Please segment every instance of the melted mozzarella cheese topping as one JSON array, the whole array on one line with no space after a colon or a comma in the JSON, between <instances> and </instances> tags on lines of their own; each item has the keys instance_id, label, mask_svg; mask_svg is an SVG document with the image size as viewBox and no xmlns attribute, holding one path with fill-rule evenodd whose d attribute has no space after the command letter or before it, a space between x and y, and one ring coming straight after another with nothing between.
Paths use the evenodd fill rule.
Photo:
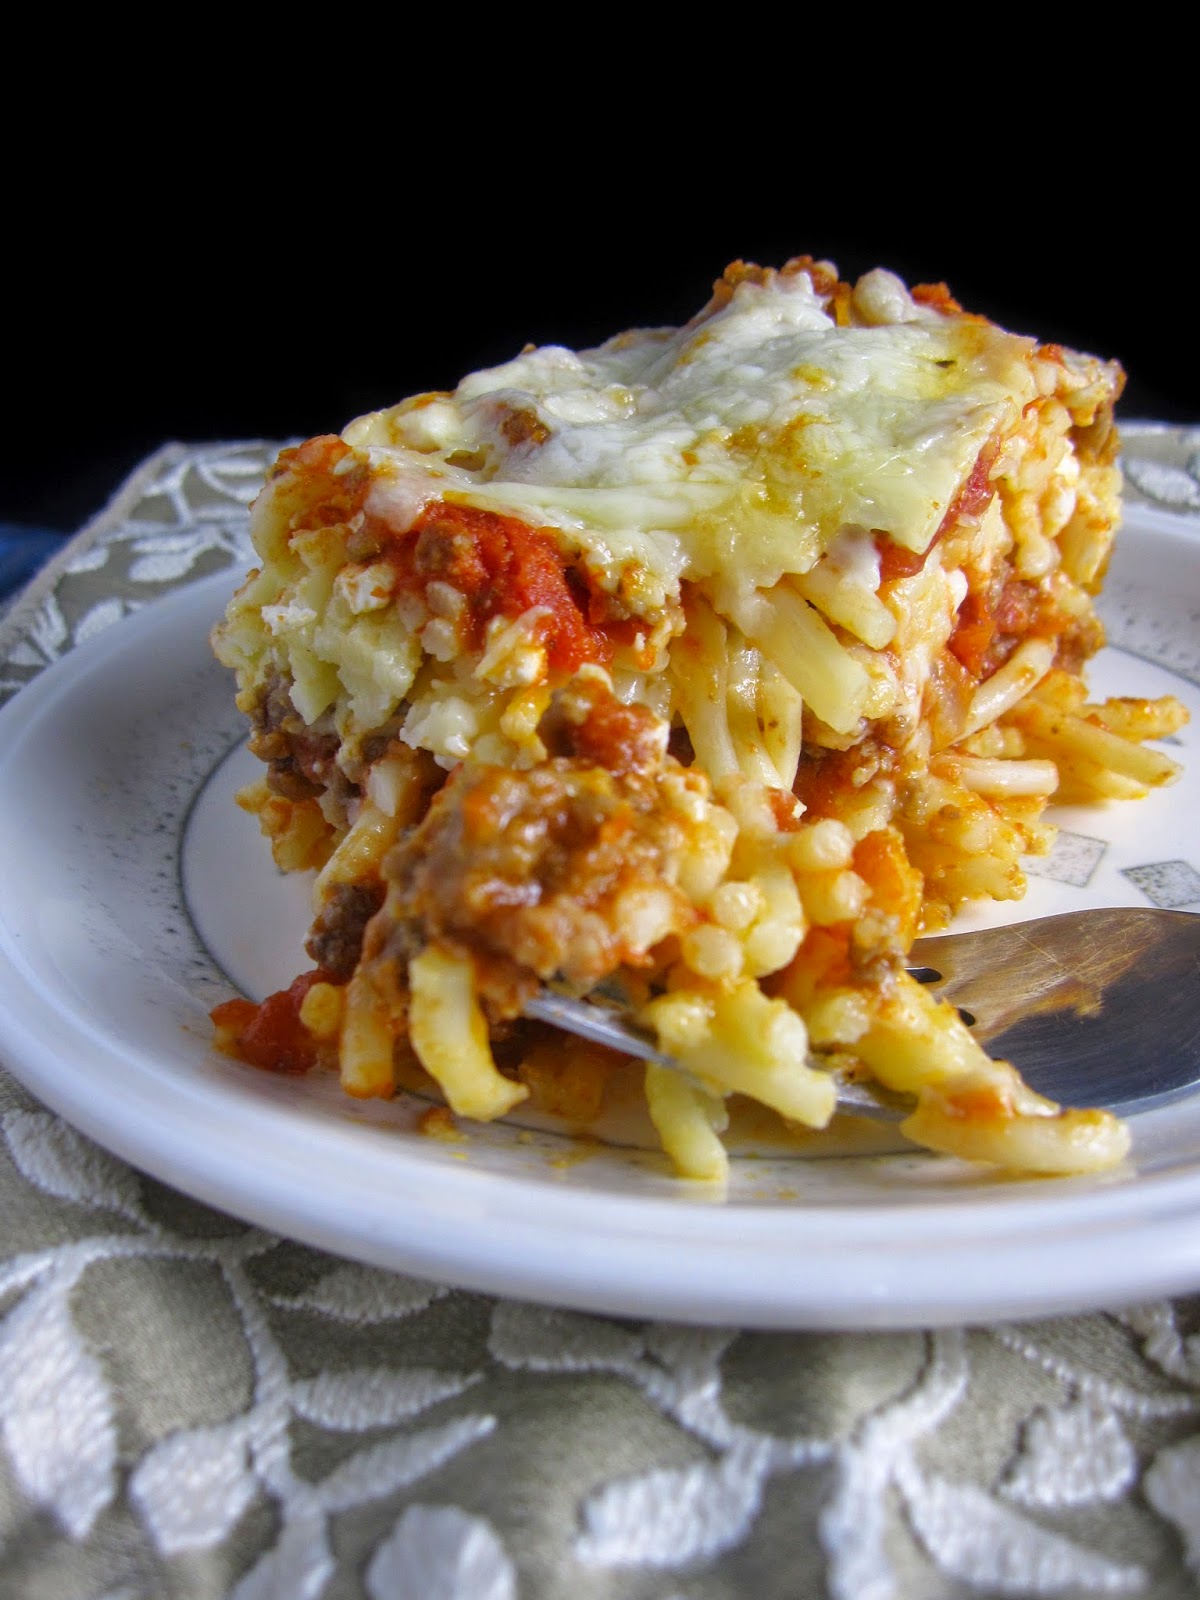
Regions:
<instances>
[{"instance_id":1,"label":"melted mozzarella cheese topping","mask_svg":"<svg viewBox=\"0 0 1200 1600\"><path fill-rule=\"evenodd\" d=\"M917 304L899 279L881 269L860 279L849 302L849 324L840 326L807 270L742 281L726 300L679 329L637 330L580 353L558 346L533 347L506 364L469 375L453 393L423 395L350 424L346 442L369 450L376 484L370 508L404 528L430 500L449 497L560 529L601 581L630 595L629 569L638 571L639 608L649 611L677 598L680 579L716 579L760 588L809 571L849 528L880 531L911 552L925 551L989 435L1012 422L1035 392L1030 341L977 318Z\"/></svg>"}]
</instances>

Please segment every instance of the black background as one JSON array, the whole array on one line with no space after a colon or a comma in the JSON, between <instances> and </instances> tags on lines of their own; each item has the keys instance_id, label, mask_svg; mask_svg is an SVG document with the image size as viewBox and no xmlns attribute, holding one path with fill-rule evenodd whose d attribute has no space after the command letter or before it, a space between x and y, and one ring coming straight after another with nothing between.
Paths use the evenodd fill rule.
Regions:
<instances>
[{"instance_id":1,"label":"black background","mask_svg":"<svg viewBox=\"0 0 1200 1600\"><path fill-rule=\"evenodd\" d=\"M882 264L911 282L944 280L962 304L1016 330L1121 361L1128 379L1119 417L1200 421L1191 247L1173 208L1111 172L1098 173L1090 191L1066 175L1038 192L1011 194L1001 172L983 186L946 171L915 187L856 174L796 182L787 163L760 163L754 183L734 167L698 175L684 163L664 177L660 147L647 172L628 155L619 171L594 153L579 168L548 165L497 180L393 170L386 162L325 160L318 169L278 151L235 167L218 159L138 180L106 160L20 244L8 337L8 430L0 493L0 519L71 531L93 515L142 457L167 440L281 439L340 429L353 415L424 389L451 387L468 370L512 357L526 341L586 346L628 326L677 323L695 312L726 263L739 257L773 266L800 252L833 260L845 278Z\"/></svg>"}]
</instances>

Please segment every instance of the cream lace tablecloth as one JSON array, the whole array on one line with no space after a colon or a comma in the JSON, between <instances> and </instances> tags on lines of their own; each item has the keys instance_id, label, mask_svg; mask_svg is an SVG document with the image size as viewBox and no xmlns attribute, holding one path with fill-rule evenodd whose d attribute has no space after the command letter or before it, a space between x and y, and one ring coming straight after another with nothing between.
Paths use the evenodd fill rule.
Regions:
<instances>
[{"instance_id":1,"label":"cream lace tablecloth","mask_svg":"<svg viewBox=\"0 0 1200 1600\"><path fill-rule=\"evenodd\" d=\"M953 1597L1197 1594L1200 1569L1200 1297L1033 1323L902 1333L768 1333L618 1321L448 1290L342 1261L229 1220L142 1176L83 1139L0 1070L0 1593L9 1600L143 1600L226 1596L244 1600L745 1600L948 1600ZM250 442L163 448L11 607L0 634L4 696L83 640L166 591L229 564L247 565L246 511L274 445ZM1126 424L1128 493L1200 517L1200 429Z\"/></svg>"}]
</instances>

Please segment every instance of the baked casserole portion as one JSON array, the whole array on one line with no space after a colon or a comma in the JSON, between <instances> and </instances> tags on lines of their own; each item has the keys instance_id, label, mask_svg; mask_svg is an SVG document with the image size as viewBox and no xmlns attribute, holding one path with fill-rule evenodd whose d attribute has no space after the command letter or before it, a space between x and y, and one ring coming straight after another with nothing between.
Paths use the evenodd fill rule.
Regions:
<instances>
[{"instance_id":1,"label":"baked casserole portion","mask_svg":"<svg viewBox=\"0 0 1200 1600\"><path fill-rule=\"evenodd\" d=\"M217 657L231 669L264 773L239 802L256 814L281 869L313 873L312 969L262 1005L233 1000L215 1014L222 1045L267 1067L332 1066L351 1095L387 1095L424 1073L458 1118L491 1120L529 1099L586 1126L616 1074L638 1073L657 1134L680 1174L720 1179L730 1097L746 1095L791 1122L821 1128L833 1113L832 1064L917 1098L905 1131L926 1146L1020 1170L1072 1171L1114 1164L1127 1148L1127 1130L1108 1114L1059 1108L1036 1095L905 971L908 947L970 899L1021 897L1024 857L1049 849L1048 800L1133 797L1176 776L1175 763L1146 744L1181 725L1178 701L1089 701L1083 672L1104 638L1094 607L1121 512L1114 409L1124 380L1120 365L1014 334L960 308L944 285L909 287L882 268L846 284L831 264L801 256L776 271L735 262L687 326L626 332L589 351L547 345L282 452L251 513L258 560L212 636ZM522 1007L535 988L618 994L679 1067L636 1064L530 1023Z\"/></svg>"}]
</instances>

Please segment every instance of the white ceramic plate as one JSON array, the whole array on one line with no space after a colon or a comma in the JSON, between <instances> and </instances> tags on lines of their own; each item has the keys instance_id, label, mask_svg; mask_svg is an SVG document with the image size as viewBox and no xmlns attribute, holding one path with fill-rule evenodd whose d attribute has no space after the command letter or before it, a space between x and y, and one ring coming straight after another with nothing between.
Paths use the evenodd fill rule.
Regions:
<instances>
[{"instance_id":1,"label":"white ceramic plate","mask_svg":"<svg viewBox=\"0 0 1200 1600\"><path fill-rule=\"evenodd\" d=\"M228 674L212 661L206 636L235 580L228 575L196 583L81 646L22 691L0 716L0 1054L28 1088L82 1131L147 1172L241 1218L321 1248L445 1283L596 1311L764 1327L896 1327L1026 1316L1120 1304L1200 1287L1200 1098L1135 1118L1133 1159L1102 1179L1012 1181L914 1150L808 1159L786 1150L739 1156L726 1194L676 1181L653 1150L572 1141L544 1128L491 1124L454 1143L421 1136L417 1099L361 1104L342 1095L332 1077L277 1078L213 1053L207 1011L237 983L256 997L304 970L305 886L276 875L255 824L231 803L245 757ZM1021 906L986 913L994 921L1099 903L1200 905L1200 626L1200 545L1182 520L1141 510L1131 514L1104 597L1112 641L1091 675L1097 692L1179 693L1196 719L1180 740L1184 781L1139 803L1062 814L1063 837Z\"/></svg>"}]
</instances>

